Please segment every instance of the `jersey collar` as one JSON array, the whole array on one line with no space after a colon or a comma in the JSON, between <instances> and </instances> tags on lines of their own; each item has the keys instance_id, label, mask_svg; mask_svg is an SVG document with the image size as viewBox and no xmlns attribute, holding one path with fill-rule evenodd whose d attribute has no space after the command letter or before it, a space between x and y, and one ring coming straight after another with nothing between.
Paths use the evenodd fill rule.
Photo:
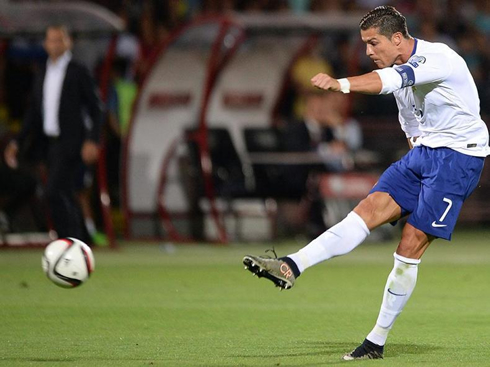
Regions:
<instances>
[{"instance_id":1,"label":"jersey collar","mask_svg":"<svg viewBox=\"0 0 490 367\"><path fill-rule=\"evenodd\" d=\"M414 55L416 53L418 41L415 37L414 39L414 46L411 54L410 57Z\"/></svg>"}]
</instances>

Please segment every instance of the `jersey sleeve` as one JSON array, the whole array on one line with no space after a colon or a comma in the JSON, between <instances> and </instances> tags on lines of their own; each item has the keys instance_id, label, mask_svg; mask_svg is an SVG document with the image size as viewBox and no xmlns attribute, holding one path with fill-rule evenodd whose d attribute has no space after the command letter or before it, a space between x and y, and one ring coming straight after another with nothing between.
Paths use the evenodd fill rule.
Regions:
<instances>
[{"instance_id":1,"label":"jersey sleeve","mask_svg":"<svg viewBox=\"0 0 490 367\"><path fill-rule=\"evenodd\" d=\"M404 64L386 68L375 70L380 77L383 85L380 94L389 94L395 91L403 88L432 83L440 82L446 79L451 72L451 64L448 59L444 54L439 54L433 53L426 56L418 55L414 55Z\"/></svg>"}]
</instances>

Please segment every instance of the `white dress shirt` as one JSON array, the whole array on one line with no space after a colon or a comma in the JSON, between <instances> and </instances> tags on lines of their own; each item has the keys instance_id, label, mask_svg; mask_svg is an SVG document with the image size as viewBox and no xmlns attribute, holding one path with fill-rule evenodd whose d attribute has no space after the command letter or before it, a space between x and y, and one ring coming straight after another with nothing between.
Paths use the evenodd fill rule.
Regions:
<instances>
[{"instance_id":1,"label":"white dress shirt","mask_svg":"<svg viewBox=\"0 0 490 367\"><path fill-rule=\"evenodd\" d=\"M43 87L43 127L45 135L52 137L56 137L60 135L59 118L59 108L62 89L67 67L72 57L71 51L67 51L54 62L50 59L48 59Z\"/></svg>"}]
</instances>

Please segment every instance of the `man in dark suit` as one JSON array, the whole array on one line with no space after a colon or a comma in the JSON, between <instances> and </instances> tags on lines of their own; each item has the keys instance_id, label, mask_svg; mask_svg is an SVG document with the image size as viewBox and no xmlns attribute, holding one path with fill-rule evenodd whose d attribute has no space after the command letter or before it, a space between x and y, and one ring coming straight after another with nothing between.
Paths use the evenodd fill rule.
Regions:
<instances>
[{"instance_id":1,"label":"man in dark suit","mask_svg":"<svg viewBox=\"0 0 490 367\"><path fill-rule=\"evenodd\" d=\"M59 238L70 236L90 243L77 197L75 184L82 162L88 165L94 164L98 157L98 146L102 116L102 105L93 79L86 68L72 60L71 49L71 39L66 27L57 25L48 27L45 34L44 47L48 55L46 66L41 70L34 83L30 108L27 112L21 132L16 139L10 142L5 151L5 161L13 168L17 166L17 152L25 147L29 140L33 142L30 149L37 148L35 156L45 162L47 167L47 175L46 196L54 228Z\"/></svg>"}]
</instances>

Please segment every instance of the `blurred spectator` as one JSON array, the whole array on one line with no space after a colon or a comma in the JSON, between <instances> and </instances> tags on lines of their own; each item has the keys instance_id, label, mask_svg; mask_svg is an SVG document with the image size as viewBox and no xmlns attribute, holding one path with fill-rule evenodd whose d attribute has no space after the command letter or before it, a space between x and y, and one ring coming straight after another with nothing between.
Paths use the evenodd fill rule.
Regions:
<instances>
[{"instance_id":1,"label":"blurred spectator","mask_svg":"<svg viewBox=\"0 0 490 367\"><path fill-rule=\"evenodd\" d=\"M293 106L293 115L295 119L300 119L309 113L305 111L306 105L306 100L308 95L315 91L310 82L311 75L315 75L320 72L327 73L331 73L332 71L331 65L326 61L321 52L321 46L316 45L308 51L308 53L300 57L294 64L291 70L291 81L293 85L295 96L295 100Z\"/></svg>"},{"instance_id":2,"label":"blurred spectator","mask_svg":"<svg viewBox=\"0 0 490 367\"><path fill-rule=\"evenodd\" d=\"M131 77L129 71L131 66L130 61L124 58L116 58L113 63L111 74L111 82L108 99L108 119L110 129L116 136L120 138L125 135L129 127L133 103L137 93L137 85Z\"/></svg>"},{"instance_id":3,"label":"blurred spectator","mask_svg":"<svg viewBox=\"0 0 490 367\"><path fill-rule=\"evenodd\" d=\"M90 240L85 227L79 202L76 197L75 186L76 176L83 161L87 165L93 164L98 159L98 145L100 128L102 117L102 106L93 80L85 67L72 60L71 51L71 39L65 26L48 26L45 37L44 45L49 58L46 65L37 76L29 109L24 120L23 128L16 140L9 143L5 152L6 163L12 168L17 168L17 154L19 149L25 149L29 137L37 147L40 157L47 165L47 174L46 195L54 227L59 237L75 237L90 244ZM91 123L88 127L84 118L85 112L89 115Z\"/></svg>"},{"instance_id":4,"label":"blurred spectator","mask_svg":"<svg viewBox=\"0 0 490 367\"><path fill-rule=\"evenodd\" d=\"M124 24L124 31L118 35L117 39L116 50L116 57L123 58L129 61L131 66L127 72L134 74L134 66L139 56L139 51L140 47L138 38L136 37L137 25L138 24L135 20L131 18L128 7L126 6L122 6L118 14L123 22ZM127 76L129 77L129 73Z\"/></svg>"},{"instance_id":5,"label":"blurred spectator","mask_svg":"<svg viewBox=\"0 0 490 367\"><path fill-rule=\"evenodd\" d=\"M288 122L285 128L283 136L285 149L287 151L310 151L315 152L322 143L327 143L331 142L333 138L333 134L331 129L328 125L321 122L324 113L323 102L323 95L314 90L303 94L305 102L301 118L293 119L293 122Z\"/></svg>"},{"instance_id":6,"label":"blurred spectator","mask_svg":"<svg viewBox=\"0 0 490 367\"><path fill-rule=\"evenodd\" d=\"M322 119L319 121L323 123L332 130L335 141L343 145L346 151L354 152L359 150L362 146L362 139L363 141L362 131L357 120L349 116L349 96L337 93L328 93L324 95L322 107L323 107Z\"/></svg>"},{"instance_id":7,"label":"blurred spectator","mask_svg":"<svg viewBox=\"0 0 490 367\"><path fill-rule=\"evenodd\" d=\"M295 194L288 194L288 197L300 198L299 205L286 205L281 202L281 211L286 218L289 226L305 229L309 237L313 237L325 230L325 224L323 220L323 213L325 209L324 203L319 194L318 185L314 171L324 171L324 166L317 155L318 159L317 164L288 164L283 166L285 181L279 188ZM330 128L320 123L323 99L322 95L314 89L303 94L304 100L303 116L287 122L281 131L282 149L287 152L306 153L317 153L321 145L330 143L333 139L333 134Z\"/></svg>"},{"instance_id":8,"label":"blurred spectator","mask_svg":"<svg viewBox=\"0 0 490 367\"><path fill-rule=\"evenodd\" d=\"M306 231L310 237L314 237L326 230L325 216L326 212L325 200L320 195L318 186L319 182L317 173L322 171L333 172L339 172L354 169L353 153L362 147L362 132L358 123L347 115L349 104L348 97L339 93L319 93L315 90L305 94L305 107L302 118L288 124L283 135L286 151L308 151L318 153L323 170L319 165L308 165L290 166L295 170L288 175L288 185L295 185L302 188L304 201L302 210L307 213Z\"/></svg>"},{"instance_id":9,"label":"blurred spectator","mask_svg":"<svg viewBox=\"0 0 490 367\"><path fill-rule=\"evenodd\" d=\"M338 172L350 170L354 168L353 153L362 147L362 132L359 124L355 119L347 117L348 105L348 97L331 93L322 94L317 92L310 92L305 95L306 101L303 117L287 124L283 130L282 137L285 151L292 152L317 152L325 170ZM306 172L291 175L292 179L304 183L310 167L304 166Z\"/></svg>"},{"instance_id":10,"label":"blurred spectator","mask_svg":"<svg viewBox=\"0 0 490 367\"><path fill-rule=\"evenodd\" d=\"M353 169L352 153L361 148L362 144L362 131L359 124L355 119L348 117L349 103L349 97L343 94L331 93L322 94L312 90L303 94L305 103L303 111L303 116L294 123L290 123L287 129L289 133L284 136L289 139L286 143L289 150L305 150L316 151L322 157L325 167L330 171L343 171Z\"/></svg>"},{"instance_id":11,"label":"blurred spectator","mask_svg":"<svg viewBox=\"0 0 490 367\"><path fill-rule=\"evenodd\" d=\"M317 150L328 170L338 172L350 170L354 168L354 164L353 155L354 151L360 149L362 144L362 132L359 124L354 118L348 118L349 101L347 95L337 95L337 93L328 93L318 96L318 105L316 113L315 123L323 130L329 131L332 137L329 141L320 141L317 147Z\"/></svg>"},{"instance_id":12,"label":"blurred spectator","mask_svg":"<svg viewBox=\"0 0 490 367\"><path fill-rule=\"evenodd\" d=\"M107 167L120 167L120 161L122 141L128 130L132 111L133 104L137 94L137 85L132 79L128 77L128 71L130 64L128 60L121 58L115 58L113 65L107 107L108 112L107 116L108 122L107 126L106 143ZM119 170L111 169L108 173L109 188L112 201L117 205L119 202L119 189L120 183Z\"/></svg>"}]
</instances>

